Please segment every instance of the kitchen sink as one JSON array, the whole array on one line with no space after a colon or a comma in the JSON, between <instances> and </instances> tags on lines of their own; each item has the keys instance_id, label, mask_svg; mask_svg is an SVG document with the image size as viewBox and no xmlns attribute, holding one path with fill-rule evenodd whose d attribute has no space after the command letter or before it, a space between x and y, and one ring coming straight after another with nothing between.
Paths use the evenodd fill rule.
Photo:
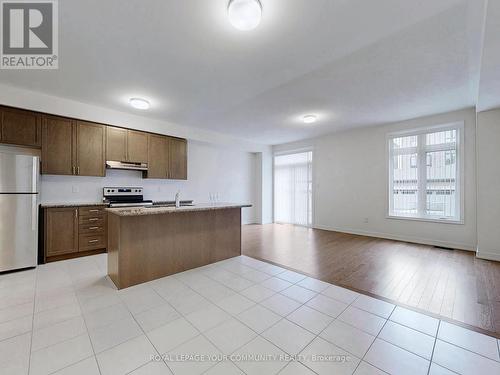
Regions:
<instances>
[{"instance_id":1,"label":"kitchen sink","mask_svg":"<svg viewBox=\"0 0 500 375\"><path fill-rule=\"evenodd\" d=\"M175 207L175 203L166 203L164 204L154 204L149 206L145 206L145 208L160 208L171 207ZM194 204L192 203L181 203L180 206L183 207L190 206L194 206Z\"/></svg>"}]
</instances>

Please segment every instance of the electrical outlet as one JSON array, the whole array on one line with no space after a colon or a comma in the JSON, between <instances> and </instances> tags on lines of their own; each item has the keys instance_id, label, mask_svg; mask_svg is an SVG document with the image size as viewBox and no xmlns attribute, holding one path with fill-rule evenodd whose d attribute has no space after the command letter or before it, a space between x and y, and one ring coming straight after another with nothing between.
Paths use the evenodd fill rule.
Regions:
<instances>
[{"instance_id":1,"label":"electrical outlet","mask_svg":"<svg viewBox=\"0 0 500 375\"><path fill-rule=\"evenodd\" d=\"M369 218L365 217L363 221L364 223L368 223L369 222Z\"/></svg>"},{"instance_id":2,"label":"electrical outlet","mask_svg":"<svg viewBox=\"0 0 500 375\"><path fill-rule=\"evenodd\" d=\"M72 192L75 193L79 193L79 191L80 191L78 186L73 186L72 188Z\"/></svg>"}]
</instances>

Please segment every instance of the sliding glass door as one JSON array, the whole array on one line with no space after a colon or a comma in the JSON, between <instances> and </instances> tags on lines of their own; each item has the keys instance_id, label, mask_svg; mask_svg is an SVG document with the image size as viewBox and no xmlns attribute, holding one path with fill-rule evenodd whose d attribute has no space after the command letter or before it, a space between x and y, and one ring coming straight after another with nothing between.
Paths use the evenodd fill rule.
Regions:
<instances>
[{"instance_id":1,"label":"sliding glass door","mask_svg":"<svg viewBox=\"0 0 500 375\"><path fill-rule=\"evenodd\" d=\"M312 151L306 151L274 156L274 214L275 222L282 223L287 223L305 226L312 226Z\"/></svg>"}]
</instances>

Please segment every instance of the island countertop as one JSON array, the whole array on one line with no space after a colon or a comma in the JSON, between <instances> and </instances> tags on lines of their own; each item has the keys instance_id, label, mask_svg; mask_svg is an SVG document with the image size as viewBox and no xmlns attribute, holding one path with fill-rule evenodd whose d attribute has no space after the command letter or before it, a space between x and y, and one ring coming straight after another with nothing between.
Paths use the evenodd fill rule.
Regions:
<instances>
[{"instance_id":1,"label":"island countertop","mask_svg":"<svg viewBox=\"0 0 500 375\"><path fill-rule=\"evenodd\" d=\"M160 207L151 206L145 207L140 207L106 208L108 213L120 216L137 216L154 215L187 212L215 210L237 208L251 207L251 204L220 203L212 204L209 203L205 204L198 204L190 206L182 206L178 208L174 207Z\"/></svg>"}]
</instances>

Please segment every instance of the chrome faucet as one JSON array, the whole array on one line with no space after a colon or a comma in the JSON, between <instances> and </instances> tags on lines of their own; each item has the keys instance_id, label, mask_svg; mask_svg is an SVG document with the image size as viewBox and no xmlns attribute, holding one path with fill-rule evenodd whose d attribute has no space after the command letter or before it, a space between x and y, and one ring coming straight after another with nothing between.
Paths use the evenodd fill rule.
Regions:
<instances>
[{"instance_id":1,"label":"chrome faucet","mask_svg":"<svg viewBox=\"0 0 500 375\"><path fill-rule=\"evenodd\" d=\"M180 208L180 191L178 191L175 196L175 206L176 208Z\"/></svg>"}]
</instances>

